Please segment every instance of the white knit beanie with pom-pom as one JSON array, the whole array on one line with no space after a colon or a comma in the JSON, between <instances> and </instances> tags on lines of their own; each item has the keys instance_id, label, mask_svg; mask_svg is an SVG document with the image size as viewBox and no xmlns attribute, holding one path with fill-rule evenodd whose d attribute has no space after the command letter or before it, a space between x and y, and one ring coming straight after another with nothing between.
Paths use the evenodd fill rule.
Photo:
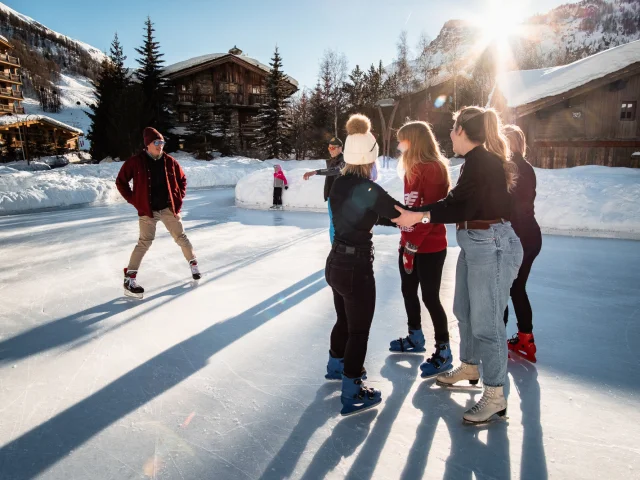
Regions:
<instances>
[{"instance_id":1,"label":"white knit beanie with pom-pom","mask_svg":"<svg viewBox=\"0 0 640 480\"><path fill-rule=\"evenodd\" d=\"M366 165L374 163L378 157L379 149L377 142L371 131L371 123L368 117L360 114L355 114L350 117L346 124L346 128L348 136L346 140L343 155L346 163L352 165Z\"/></svg>"}]
</instances>

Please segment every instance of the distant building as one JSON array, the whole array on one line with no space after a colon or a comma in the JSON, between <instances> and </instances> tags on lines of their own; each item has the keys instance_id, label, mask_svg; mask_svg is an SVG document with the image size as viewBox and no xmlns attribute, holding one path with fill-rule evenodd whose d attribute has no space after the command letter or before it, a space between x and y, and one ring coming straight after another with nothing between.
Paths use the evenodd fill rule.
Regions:
<instances>
[{"instance_id":1,"label":"distant building","mask_svg":"<svg viewBox=\"0 0 640 480\"><path fill-rule=\"evenodd\" d=\"M0 36L0 146L2 150L0 158L5 158L9 147L24 151L24 158L33 158L37 149L46 150L51 152L63 150L78 150L79 137L83 135L83 131L43 115L33 114L27 114L22 104L23 99L22 80L20 73L20 59L9 54L13 47L5 37Z\"/></svg>"},{"instance_id":2,"label":"distant building","mask_svg":"<svg viewBox=\"0 0 640 480\"><path fill-rule=\"evenodd\" d=\"M236 137L236 144L244 150L255 136L259 125L256 120L260 105L267 101L266 80L270 72L270 67L246 55L235 46L227 53L217 53L200 56L165 67L164 76L172 83L175 107L178 117L178 131L188 129L191 116L198 103L202 103L213 108L223 100L229 103L232 109L232 130ZM298 82L290 77L286 77L292 93L297 90Z\"/></svg>"},{"instance_id":3,"label":"distant building","mask_svg":"<svg viewBox=\"0 0 640 480\"><path fill-rule=\"evenodd\" d=\"M638 120L638 103L640 99L640 40L610 49L564 66L535 70L507 72L499 76L489 103L500 111L505 122L518 124L527 136L528 160L535 166L546 168L559 168L583 165L598 165L640 168L640 156L633 153L640 151L640 124Z\"/></svg>"}]
</instances>

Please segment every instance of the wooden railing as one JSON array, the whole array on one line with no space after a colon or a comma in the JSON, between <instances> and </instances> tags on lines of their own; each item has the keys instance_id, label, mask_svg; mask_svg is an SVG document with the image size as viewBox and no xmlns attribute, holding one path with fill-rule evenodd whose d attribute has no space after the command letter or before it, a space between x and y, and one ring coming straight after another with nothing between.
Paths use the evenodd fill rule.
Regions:
<instances>
[{"instance_id":1,"label":"wooden railing","mask_svg":"<svg viewBox=\"0 0 640 480\"><path fill-rule=\"evenodd\" d=\"M18 82L21 82L21 75L9 74L3 72L1 73L0 74L0 80L6 80Z\"/></svg>"},{"instance_id":2,"label":"wooden railing","mask_svg":"<svg viewBox=\"0 0 640 480\"><path fill-rule=\"evenodd\" d=\"M23 107L16 107L13 105L0 105L0 112L6 112L13 113L24 114L25 112Z\"/></svg>"},{"instance_id":3,"label":"wooden railing","mask_svg":"<svg viewBox=\"0 0 640 480\"><path fill-rule=\"evenodd\" d=\"M8 96L14 98L23 98L23 96L22 91L18 91L8 88L0 88L0 95L4 96Z\"/></svg>"},{"instance_id":4,"label":"wooden railing","mask_svg":"<svg viewBox=\"0 0 640 480\"><path fill-rule=\"evenodd\" d=\"M7 54L0 54L0 61L4 61L4 62L19 66L20 64L19 58L11 56Z\"/></svg>"}]
</instances>

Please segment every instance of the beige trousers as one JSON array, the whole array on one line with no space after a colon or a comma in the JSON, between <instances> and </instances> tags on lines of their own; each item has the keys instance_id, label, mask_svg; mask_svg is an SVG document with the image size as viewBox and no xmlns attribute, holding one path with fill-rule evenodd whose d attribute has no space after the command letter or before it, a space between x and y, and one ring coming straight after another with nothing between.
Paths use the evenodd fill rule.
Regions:
<instances>
[{"instance_id":1,"label":"beige trousers","mask_svg":"<svg viewBox=\"0 0 640 480\"><path fill-rule=\"evenodd\" d=\"M180 219L176 218L169 207L160 211L153 211L153 218L145 216L139 217L139 229L140 231L139 240L132 253L129 262L128 270L138 270L144 256L149 249L155 237L156 231L156 226L159 220L163 223L175 241L181 248L184 256L187 261L194 259L195 255L191 244L185 233L183 225Z\"/></svg>"}]
</instances>

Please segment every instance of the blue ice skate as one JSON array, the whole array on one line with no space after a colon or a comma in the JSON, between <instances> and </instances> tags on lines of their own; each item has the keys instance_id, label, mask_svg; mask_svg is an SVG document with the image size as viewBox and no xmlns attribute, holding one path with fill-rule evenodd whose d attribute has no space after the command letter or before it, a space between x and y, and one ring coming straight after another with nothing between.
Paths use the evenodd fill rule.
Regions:
<instances>
[{"instance_id":1,"label":"blue ice skate","mask_svg":"<svg viewBox=\"0 0 640 480\"><path fill-rule=\"evenodd\" d=\"M342 378L344 367L344 358L338 358L332 356L331 352L329 352L329 359L327 365L327 374L325 375L325 379L330 380L342 380ZM366 380L366 371L367 370L363 369L361 378Z\"/></svg>"},{"instance_id":2,"label":"blue ice skate","mask_svg":"<svg viewBox=\"0 0 640 480\"><path fill-rule=\"evenodd\" d=\"M374 407L381 403L382 399L381 392L375 389L366 387L363 383L362 377L353 379L343 375L342 380L342 388L341 401L343 406L341 411L341 415L346 416L358 413Z\"/></svg>"},{"instance_id":3,"label":"blue ice skate","mask_svg":"<svg viewBox=\"0 0 640 480\"><path fill-rule=\"evenodd\" d=\"M327 374L325 375L325 379L330 380L341 380L344 368L344 358L336 358L331 355L331 352L329 352L329 359L327 365Z\"/></svg>"},{"instance_id":4,"label":"blue ice skate","mask_svg":"<svg viewBox=\"0 0 640 480\"><path fill-rule=\"evenodd\" d=\"M425 352L425 339L422 330L410 330L408 336L391 341L389 350L392 352L417 353Z\"/></svg>"},{"instance_id":5,"label":"blue ice skate","mask_svg":"<svg viewBox=\"0 0 640 480\"><path fill-rule=\"evenodd\" d=\"M452 367L452 356L449 343L439 343L435 345L436 350L431 357L427 361L420 365L421 373L421 378L428 378L436 376L451 369Z\"/></svg>"}]
</instances>

